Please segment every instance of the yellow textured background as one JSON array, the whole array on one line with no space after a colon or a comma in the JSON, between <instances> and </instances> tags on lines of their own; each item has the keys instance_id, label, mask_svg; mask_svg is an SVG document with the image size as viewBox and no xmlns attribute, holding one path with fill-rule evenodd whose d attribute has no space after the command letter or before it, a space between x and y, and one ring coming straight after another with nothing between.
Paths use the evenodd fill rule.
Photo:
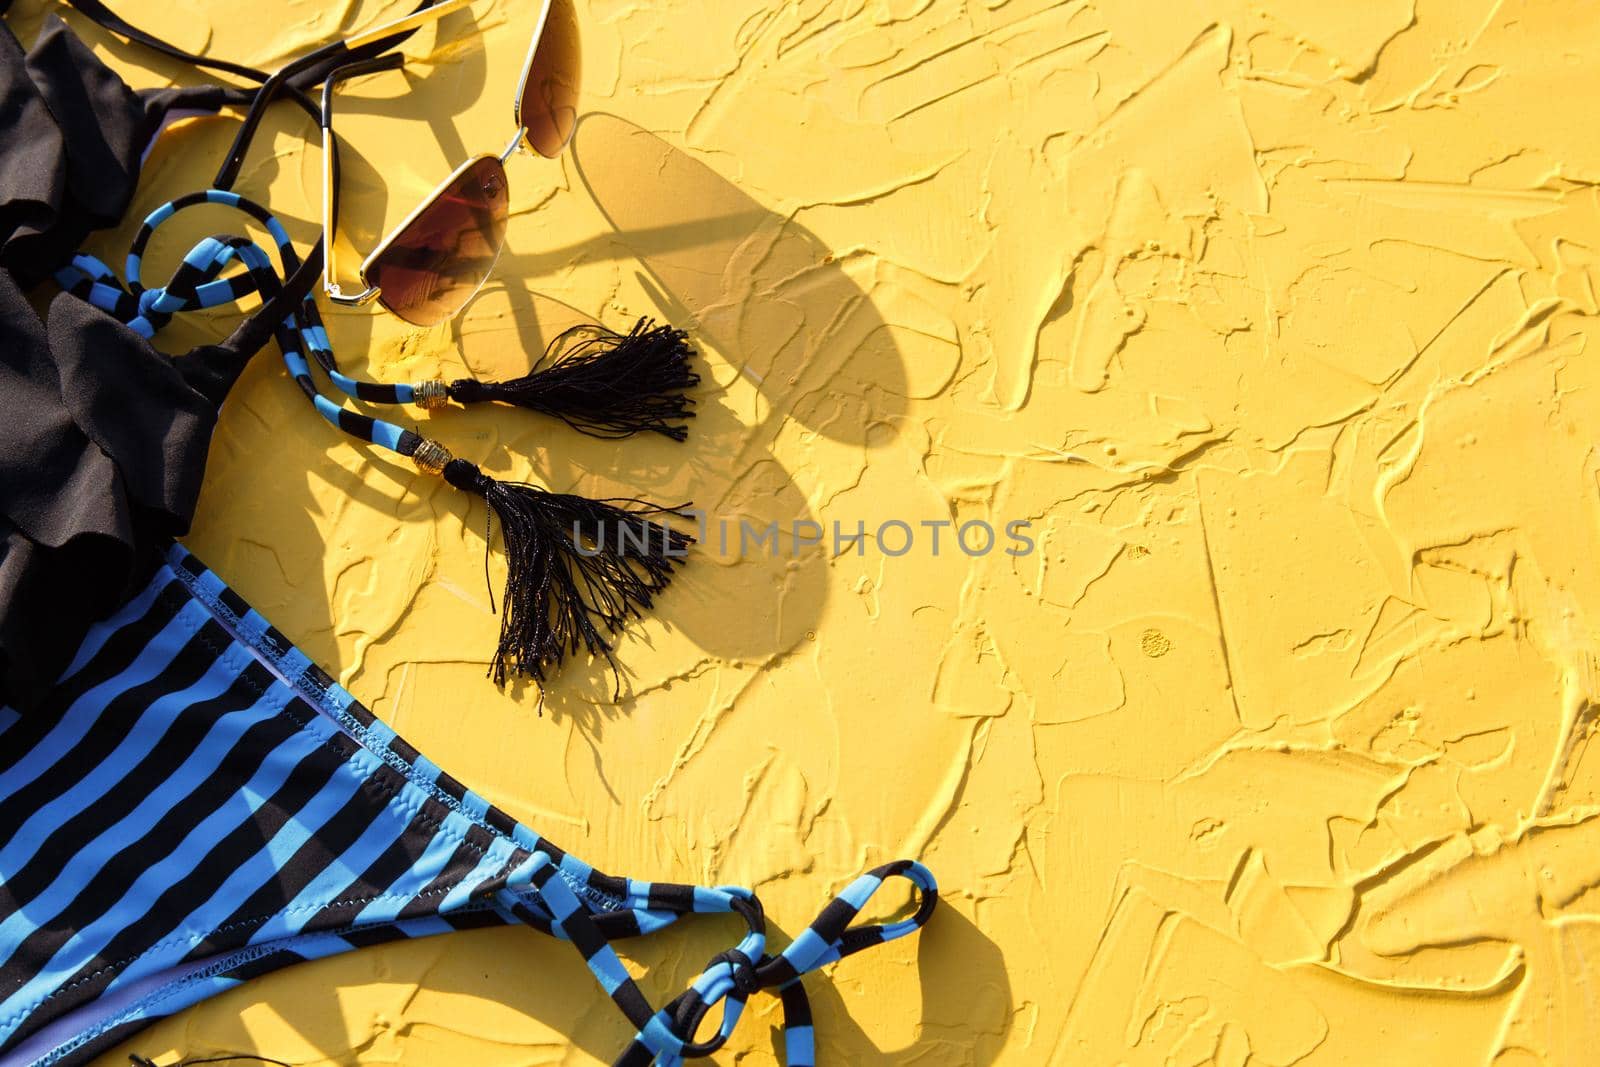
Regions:
<instances>
[{"instance_id":1,"label":"yellow textured background","mask_svg":"<svg viewBox=\"0 0 1600 1067\"><path fill-rule=\"evenodd\" d=\"M631 695L613 707L604 671L570 668L546 695L498 692L482 675L498 622L486 610L482 506L333 432L311 413L270 350L257 359L225 406L191 547L362 699L443 766L594 864L629 876L753 885L786 937L861 869L904 854L924 859L941 880L947 904L923 935L852 959L811 984L824 1063L1390 1066L1592 1064L1600 1038L1593 965L1600 957L1600 763L1586 754L1596 718L1600 373L1588 344L1598 328L1600 9L1581 1L1407 0L1053 4L1036 0L582 0L587 115L565 160L513 160L510 244L495 281L458 325L422 331L368 308L329 316L345 364L382 380L517 373L568 306L619 327L648 312L691 327L709 368L690 442L595 443L538 417L500 409L410 417L489 470L595 494L621 490L758 521L1033 520L1041 551L1030 557L806 552L778 562L703 552L621 651ZM281 972L156 1027L129 1046L147 1055L254 1049L294 1063L523 1064L609 1062L628 1029L568 947L521 931L487 931L388 947ZM533 3L487 0L411 42L407 67L342 89L347 266L469 152L501 147ZM122 2L117 10L189 48L269 67L409 5L301 0ZM304 247L314 238L320 176L311 123L285 106L259 142L238 187L272 205ZM209 119L174 130L151 159L133 215L207 183L234 123ZM647 991L663 1002L736 935L735 923L704 919L639 947ZM141 86L190 76L69 17L120 70ZM762 998L718 1063L772 1063L776 1002ZM162 343L178 349L229 328L237 308L175 323ZM183 243L165 234L147 258L174 263ZM133 225L96 243L118 262ZM44 3L11 16L26 40Z\"/></svg>"}]
</instances>

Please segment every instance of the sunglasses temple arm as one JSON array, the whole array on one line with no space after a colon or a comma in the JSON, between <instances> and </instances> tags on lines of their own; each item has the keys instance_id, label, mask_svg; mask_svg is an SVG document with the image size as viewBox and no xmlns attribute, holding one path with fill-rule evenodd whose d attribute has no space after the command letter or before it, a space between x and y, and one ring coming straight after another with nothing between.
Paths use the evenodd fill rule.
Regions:
<instances>
[{"instance_id":1,"label":"sunglasses temple arm","mask_svg":"<svg viewBox=\"0 0 1600 1067\"><path fill-rule=\"evenodd\" d=\"M347 61L369 58L399 45L419 27L469 5L470 0L424 0L423 4L409 14L318 49L287 64L265 80L257 90L245 119L213 183L216 188L231 189L242 167L244 156L269 104L286 90L315 118L315 106L303 91L325 81L338 66Z\"/></svg>"},{"instance_id":2,"label":"sunglasses temple arm","mask_svg":"<svg viewBox=\"0 0 1600 1067\"><path fill-rule=\"evenodd\" d=\"M280 95L287 93L302 104L313 118L317 117L316 105L307 98L302 88L314 83L328 63L336 61L347 52L345 42L336 42L289 63L269 77L256 91L244 120L213 182L214 188L231 189L237 179L249 146L268 108Z\"/></svg>"},{"instance_id":3,"label":"sunglasses temple arm","mask_svg":"<svg viewBox=\"0 0 1600 1067\"><path fill-rule=\"evenodd\" d=\"M359 294L347 295L340 290L335 254L340 176L337 139L332 126L334 88L338 83L350 78L397 68L404 62L399 52L350 63L330 71L323 87L320 117L322 147L324 279L324 290L336 304L355 305L364 303L376 296L376 289L369 288Z\"/></svg>"},{"instance_id":4,"label":"sunglasses temple arm","mask_svg":"<svg viewBox=\"0 0 1600 1067\"><path fill-rule=\"evenodd\" d=\"M408 33L430 22L468 6L474 0L438 0L430 5L414 11L410 14L361 32L344 40L344 46L353 51L399 33Z\"/></svg>"}]
</instances>

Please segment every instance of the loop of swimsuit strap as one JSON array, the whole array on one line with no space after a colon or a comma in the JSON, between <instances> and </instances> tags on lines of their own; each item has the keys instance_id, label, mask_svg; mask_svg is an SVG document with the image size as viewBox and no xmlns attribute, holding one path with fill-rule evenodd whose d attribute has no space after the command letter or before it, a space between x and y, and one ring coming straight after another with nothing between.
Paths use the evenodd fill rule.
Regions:
<instances>
[{"instance_id":1,"label":"loop of swimsuit strap","mask_svg":"<svg viewBox=\"0 0 1600 1067\"><path fill-rule=\"evenodd\" d=\"M549 863L540 851L530 866L538 869L530 883L537 895L531 900L511 889L502 894L503 914L538 930L574 942L602 987L638 1030L616 1063L620 1067L676 1064L717 1052L733 1033L752 992L773 988L781 1000L786 1064L807 1067L814 1063L814 1035L803 975L856 952L912 933L927 922L937 904L937 886L931 873L920 864L904 860L880 866L853 882L782 952L775 956L765 954L765 918L760 899L748 888L674 885L608 878L556 850L560 860ZM611 951L609 941L656 932L687 913L707 914L736 913L746 920L747 934L737 947L713 957L691 987L661 1010L650 1015L645 999ZM887 879L898 876L910 880L921 898L913 915L896 923L850 926L860 910ZM616 894L620 909L588 914L568 883ZM725 1006L715 1036L697 1043L696 1032L719 1001ZM539 849L549 848L545 843L527 842Z\"/></svg>"},{"instance_id":2,"label":"loop of swimsuit strap","mask_svg":"<svg viewBox=\"0 0 1600 1067\"><path fill-rule=\"evenodd\" d=\"M712 957L706 968L707 972L720 964L726 964L729 969L734 992L743 997L748 997L762 988L755 964L747 955L736 948L726 950Z\"/></svg>"},{"instance_id":3,"label":"loop of swimsuit strap","mask_svg":"<svg viewBox=\"0 0 1600 1067\"><path fill-rule=\"evenodd\" d=\"M263 207L235 192L210 188L163 204L147 216L132 242L126 264L127 286L119 284L113 271L96 258L81 254L56 275L60 285L108 313L149 339L177 313L219 306L256 294L270 304L285 290L284 276L296 277L304 268L283 225ZM415 384L386 385L357 379L339 371L315 299L308 295L291 304L282 319L270 325L290 374L322 418L358 439L410 456L422 438L394 423L356 413L323 396L313 380L307 354L317 362L334 386L351 397L370 402L400 404L414 402ZM181 211L203 204L219 204L239 209L265 226L275 245L282 275L274 268L270 256L250 238L231 235L208 237L192 247L165 286L146 287L143 276L144 254L155 231ZM222 272L237 261L245 270L223 278Z\"/></svg>"},{"instance_id":4,"label":"loop of swimsuit strap","mask_svg":"<svg viewBox=\"0 0 1600 1067\"><path fill-rule=\"evenodd\" d=\"M748 938L736 949L716 955L693 984L637 1032L632 1043L616 1061L616 1067L642 1067L650 1063L670 1064L715 1053L731 1036L751 992L765 987L779 990L784 1018L786 1062L792 1067L810 1067L814 1062L814 1043L808 1002L800 979L805 974L867 948L908 935L925 925L937 904L937 885L930 871L915 861L901 860L877 867L852 883L821 912L816 919L777 956L749 953ZM909 918L894 923L850 926L860 911L891 876L910 880L920 896L917 908ZM704 1042L693 1040L706 1015L718 1001L726 1001L717 1034Z\"/></svg>"}]
</instances>

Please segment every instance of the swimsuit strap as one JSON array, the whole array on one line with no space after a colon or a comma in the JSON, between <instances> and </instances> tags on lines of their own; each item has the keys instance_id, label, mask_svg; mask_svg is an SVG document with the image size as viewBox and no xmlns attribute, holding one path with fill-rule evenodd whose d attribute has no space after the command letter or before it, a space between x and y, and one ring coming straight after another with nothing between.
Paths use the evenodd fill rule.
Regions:
<instances>
[{"instance_id":1,"label":"swimsuit strap","mask_svg":"<svg viewBox=\"0 0 1600 1067\"><path fill-rule=\"evenodd\" d=\"M736 886L698 886L648 882L604 876L540 838L523 878L537 895L531 900L512 888L501 891L501 902L510 918L573 943L602 988L637 1030L613 1067L671 1067L687 1059L708 1056L721 1049L734 1032L750 996L763 989L775 990L780 999L784 1031L784 1062L791 1067L814 1067L815 1036L803 976L862 950L909 935L924 926L937 907L938 889L933 874L921 864L906 859L882 865L854 880L780 954L768 955L764 909L753 890ZM748 930L737 946L714 955L688 989L659 1011L652 1011L637 984L624 969L610 942L617 938L653 933L686 914L740 914ZM891 924L850 925L884 883L894 877L909 879L919 894L913 915ZM621 907L593 914L586 906L588 900L575 886L623 902ZM705 1041L695 1040L704 1019L721 1002L724 1009L714 1034Z\"/></svg>"},{"instance_id":2,"label":"swimsuit strap","mask_svg":"<svg viewBox=\"0 0 1600 1067\"><path fill-rule=\"evenodd\" d=\"M282 292L283 284L268 254L251 239L240 236L212 236L195 243L166 284L148 289L143 278L144 254L155 231L183 210L204 204L218 204L236 208L261 223L272 237L284 275L293 275L303 266L283 225L262 206L233 191L209 188L162 204L146 217L132 242L126 261L127 285L120 285L110 268L94 257L81 253L56 275L60 286L107 312L148 339L179 313L235 302L253 293L268 301ZM380 385L351 378L335 369L329 340L315 301L308 294L272 327L290 374L316 410L327 422L351 435L410 458L424 439L396 424L356 413L323 396L312 378L306 352L310 352L337 388L355 398L393 403L413 403L416 389L410 385ZM237 261L245 271L222 278L222 272Z\"/></svg>"},{"instance_id":3,"label":"swimsuit strap","mask_svg":"<svg viewBox=\"0 0 1600 1067\"><path fill-rule=\"evenodd\" d=\"M936 908L938 893L933 873L916 861L900 860L880 866L859 877L822 910L813 922L775 957L764 953L764 926L759 901L747 890L727 886L714 892L734 893L729 910L739 911L750 925L750 932L736 948L715 955L691 987L656 1014L615 1062L614 1067L645 1067L653 1063L672 1066L683 1059L711 1055L732 1035L749 996L760 989L775 989L780 997L784 1023L785 1061L790 1067L812 1067L815 1063L815 1045L809 1003L801 979L805 974L870 947L909 935L924 926ZM911 882L920 896L912 916L894 923L854 927L850 925L871 897L891 877L903 877ZM704 1018L719 1001L726 1001L717 1033L703 1043L693 1040ZM698 887L694 893L712 892Z\"/></svg>"},{"instance_id":4,"label":"swimsuit strap","mask_svg":"<svg viewBox=\"0 0 1600 1067\"><path fill-rule=\"evenodd\" d=\"M411 458L423 439L409 440L395 424L353 415L318 394L303 356L308 351L336 390L365 403L439 408L451 400L464 404L501 401L558 418L589 436L614 439L649 430L680 441L687 438L686 420L693 415L693 399L684 394L701 380L690 366L693 353L683 332L642 317L627 335L595 323L580 323L555 336L526 376L504 382L432 379L410 383L378 383L341 372L315 300L308 292L271 329L275 338L285 328L300 338L284 356L291 374L323 417L342 430ZM127 287L120 286L109 266L83 253L56 274L60 284L149 338L179 312L220 306L257 292L266 301L287 288L260 247L243 238L215 237L196 243L166 286L147 291L142 280L143 256L156 230L179 212L205 203L236 207L265 227L274 242L283 276L295 284L305 268L282 224L262 206L231 190L212 188L183 196L159 206L146 217L132 241L125 265ZM244 273L219 277L235 259L246 267Z\"/></svg>"}]
</instances>

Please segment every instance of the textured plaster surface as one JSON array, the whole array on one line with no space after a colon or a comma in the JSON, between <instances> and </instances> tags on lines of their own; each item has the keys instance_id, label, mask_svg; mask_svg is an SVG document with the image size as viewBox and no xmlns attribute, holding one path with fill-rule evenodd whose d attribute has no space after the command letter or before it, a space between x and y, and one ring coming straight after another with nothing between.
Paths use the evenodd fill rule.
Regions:
<instances>
[{"instance_id":1,"label":"textured plaster surface","mask_svg":"<svg viewBox=\"0 0 1600 1067\"><path fill-rule=\"evenodd\" d=\"M1600 89L1600 7L1577 1L1050 3L1033 0L583 0L587 114L566 159L512 161L513 219L497 278L458 325L421 331L367 309L329 316L341 359L380 380L519 373L548 332L581 312L620 326L648 313L691 327L709 368L691 441L602 443L503 409L413 417L491 471L596 494L623 491L759 522L1033 521L1039 551L1024 558L808 547L776 560L708 548L621 649L629 692L614 706L606 673L577 664L546 692L498 692L483 676L495 632L483 575L484 515L457 492L340 438L311 414L271 352L258 358L225 407L192 548L435 761L600 867L641 877L753 885L785 937L862 868L917 855L940 876L948 904L923 935L848 961L814 984L822 1054L833 1064L1528 1066L1591 1063L1600 1044L1600 758L1590 752L1598 715L1600 366L1588 346L1600 327L1600 147L1588 106ZM502 930L383 948L276 974L157 1027L133 1046L143 1052L257 1049L293 1063L583 1064L610 1060L627 1028L566 946ZM418 37L406 68L341 90L348 264L468 153L502 145L533 3L495 0ZM186 46L269 67L406 6L371 2L128 0L118 10ZM284 108L252 155L240 188L271 203L304 246L315 236L320 164L308 122ZM153 156L133 215L206 182L234 127L213 119L176 128ZM639 946L633 963L664 1001L737 931L709 920ZM776 1002L758 999L722 1063L773 1063ZM84 29L137 84L162 85L183 72ZM224 308L171 327L172 348L226 332L238 312ZM167 234L146 260L182 251ZM124 249L132 224L95 247Z\"/></svg>"}]
</instances>

